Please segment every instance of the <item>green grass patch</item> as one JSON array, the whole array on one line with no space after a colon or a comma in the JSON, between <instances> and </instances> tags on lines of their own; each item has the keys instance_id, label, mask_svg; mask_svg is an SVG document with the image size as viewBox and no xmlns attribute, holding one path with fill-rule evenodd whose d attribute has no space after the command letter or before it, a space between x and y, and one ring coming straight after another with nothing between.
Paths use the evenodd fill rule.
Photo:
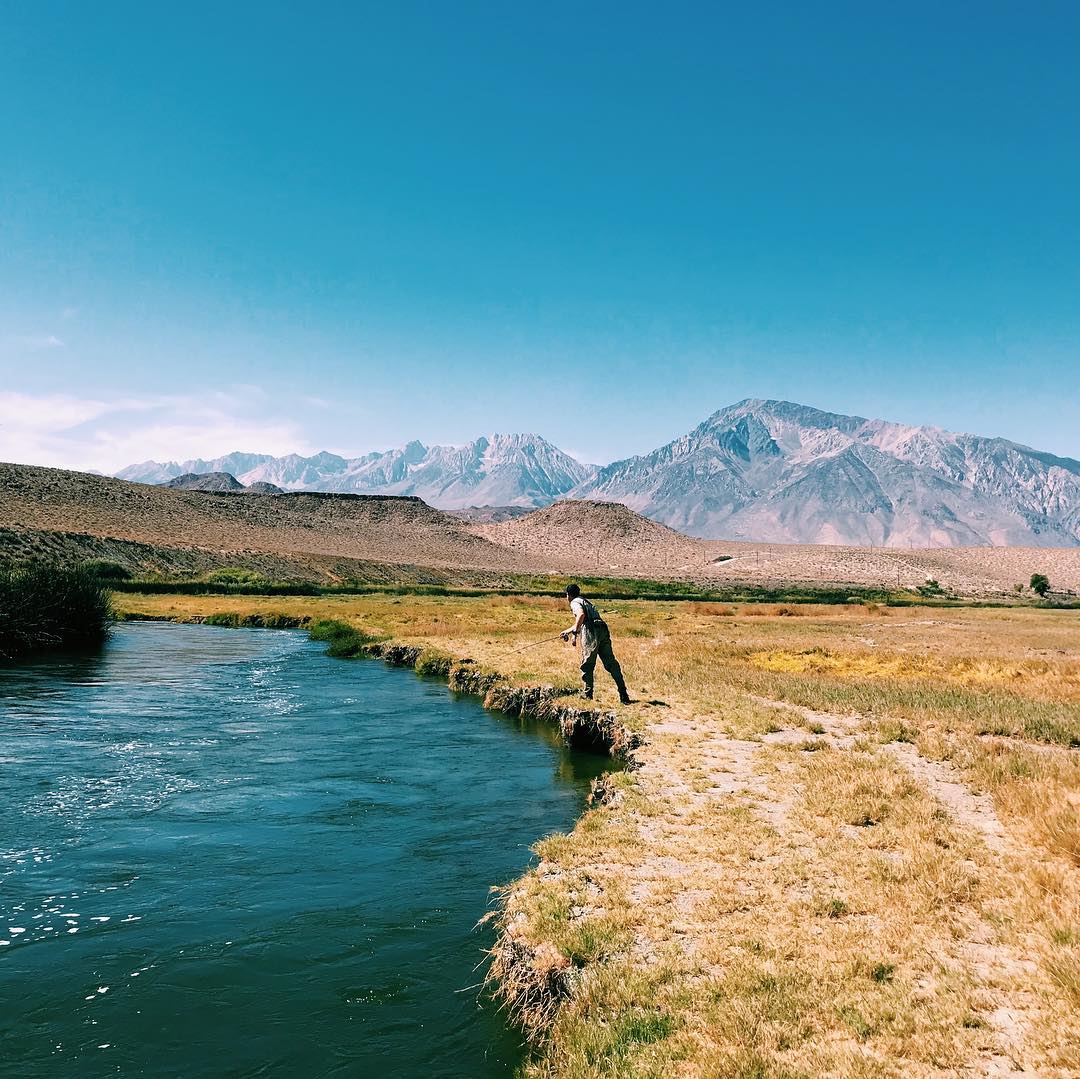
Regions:
<instances>
[{"instance_id":1,"label":"green grass patch","mask_svg":"<svg viewBox=\"0 0 1080 1079\"><path fill-rule=\"evenodd\" d=\"M229 628L261 628L276 629L295 628L305 625L309 619L273 612L262 614L242 614L229 612L210 614L203 619L203 624Z\"/></svg>"},{"instance_id":2,"label":"green grass patch","mask_svg":"<svg viewBox=\"0 0 1080 1079\"><path fill-rule=\"evenodd\" d=\"M232 585L260 587L270 584L269 580L258 572L240 567L225 567L210 572L206 576L206 581L211 584Z\"/></svg>"},{"instance_id":3,"label":"green grass patch","mask_svg":"<svg viewBox=\"0 0 1080 1079\"><path fill-rule=\"evenodd\" d=\"M417 675L447 678L454 661L450 655L435 649L425 649L416 660L415 669Z\"/></svg>"},{"instance_id":4,"label":"green grass patch","mask_svg":"<svg viewBox=\"0 0 1080 1079\"><path fill-rule=\"evenodd\" d=\"M839 1009L840 1017L850 1028L861 1041L867 1040L874 1032L874 1028L858 1009L850 1005L845 1005Z\"/></svg>"},{"instance_id":5,"label":"green grass patch","mask_svg":"<svg viewBox=\"0 0 1080 1079\"><path fill-rule=\"evenodd\" d=\"M354 658L369 654L371 645L378 643L383 639L369 634L347 623L337 620L320 620L311 624L308 628L311 639L328 644L326 655L337 658Z\"/></svg>"}]
</instances>

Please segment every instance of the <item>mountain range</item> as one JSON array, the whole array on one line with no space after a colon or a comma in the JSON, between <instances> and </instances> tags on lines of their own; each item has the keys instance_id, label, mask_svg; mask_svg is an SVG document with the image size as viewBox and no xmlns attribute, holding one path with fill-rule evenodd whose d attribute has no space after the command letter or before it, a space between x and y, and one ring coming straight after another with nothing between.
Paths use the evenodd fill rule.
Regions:
<instances>
[{"instance_id":1,"label":"mountain range","mask_svg":"<svg viewBox=\"0 0 1080 1079\"><path fill-rule=\"evenodd\" d=\"M146 483L166 483L188 473L229 473L244 485L266 483L288 490L415 495L434 506L450 510L483 505L539 508L564 497L617 502L692 536L777 542L892 546L1080 546L1080 463L1005 440L843 415L783 401L745 400L716 412L688 434L646 454L599 467L582 464L537 435L495 435L458 447L428 447L419 442L350 459L324 452L310 457L234 453L217 459L131 465L117 477Z\"/></svg>"},{"instance_id":2,"label":"mountain range","mask_svg":"<svg viewBox=\"0 0 1080 1079\"><path fill-rule=\"evenodd\" d=\"M149 461L127 467L116 474L118 478L147 483L166 483L186 474L229 473L245 486L266 482L287 491L308 490L343 493L372 493L416 496L442 509L461 509L474 506L519 506L539 509L586 481L594 471L535 434L495 435L480 438L461 447L426 446L417 440L399 448L348 459L325 451L306 458L295 454L282 457L238 452L210 460L196 459L178 463Z\"/></svg>"}]
</instances>

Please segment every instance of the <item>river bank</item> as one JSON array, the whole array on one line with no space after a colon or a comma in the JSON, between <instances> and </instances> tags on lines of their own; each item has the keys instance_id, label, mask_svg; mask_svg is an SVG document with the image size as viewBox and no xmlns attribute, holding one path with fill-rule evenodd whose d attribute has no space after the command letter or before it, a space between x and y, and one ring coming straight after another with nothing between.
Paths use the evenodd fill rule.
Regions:
<instances>
[{"instance_id":1,"label":"river bank","mask_svg":"<svg viewBox=\"0 0 1080 1079\"><path fill-rule=\"evenodd\" d=\"M1075 612L807 607L796 616L779 608L709 604L605 603L636 704L621 709L600 674L597 709L639 739L632 771L618 775L570 833L537 844L540 864L504 893L492 971L500 992L539 1046L533 1075L866 1074L987 1073L1022 1066L1052 1075L1076 1072L1080 994L1080 900L1076 819L1080 797L1080 620ZM219 614L343 619L371 636L465 660L514 686L573 686L574 660L559 643L512 651L558 631L568 619L561 604L547 600L386 597L296 598L124 596L117 600L132 615L184 619Z\"/></svg>"}]
</instances>

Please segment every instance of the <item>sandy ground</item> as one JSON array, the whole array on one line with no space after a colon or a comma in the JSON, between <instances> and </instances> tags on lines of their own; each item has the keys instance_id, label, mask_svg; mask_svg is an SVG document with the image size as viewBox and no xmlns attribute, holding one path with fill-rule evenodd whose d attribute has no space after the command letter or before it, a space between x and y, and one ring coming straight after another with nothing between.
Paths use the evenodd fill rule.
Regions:
<instances>
[{"instance_id":1,"label":"sandy ground","mask_svg":"<svg viewBox=\"0 0 1080 1079\"><path fill-rule=\"evenodd\" d=\"M711 565L708 578L773 583L788 581L825 581L889 587L917 587L932 577L944 587L961 594L1012 593L1016 584L1027 585L1033 572L1047 574L1055 590L1080 592L1080 548L966 548L892 549L805 545L758 544L742 542L704 541L712 557L728 554L731 560Z\"/></svg>"}]
</instances>

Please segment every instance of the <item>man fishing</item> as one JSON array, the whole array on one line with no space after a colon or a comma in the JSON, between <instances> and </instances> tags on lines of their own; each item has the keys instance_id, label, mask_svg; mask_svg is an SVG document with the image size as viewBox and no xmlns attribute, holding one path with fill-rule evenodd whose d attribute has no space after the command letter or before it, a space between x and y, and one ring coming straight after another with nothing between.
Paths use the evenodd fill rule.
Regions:
<instances>
[{"instance_id":1,"label":"man fishing","mask_svg":"<svg viewBox=\"0 0 1080 1079\"><path fill-rule=\"evenodd\" d=\"M566 587L566 597L575 616L575 624L560 634L564 641L581 641L581 662L580 667L583 684L582 696L587 699L593 698L595 664L598 658L614 681L619 693L620 702L627 704L630 700L620 666L613 652L609 628L593 604L581 595L579 586L574 582Z\"/></svg>"}]
</instances>

